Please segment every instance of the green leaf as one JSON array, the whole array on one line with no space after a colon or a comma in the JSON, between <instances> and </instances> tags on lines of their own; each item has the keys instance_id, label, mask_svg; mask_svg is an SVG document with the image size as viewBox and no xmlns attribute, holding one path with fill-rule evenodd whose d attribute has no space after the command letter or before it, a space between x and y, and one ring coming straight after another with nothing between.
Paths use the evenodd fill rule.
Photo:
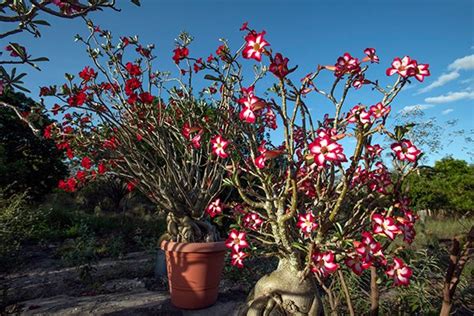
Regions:
<instances>
[{"instance_id":1,"label":"green leaf","mask_svg":"<svg viewBox=\"0 0 474 316\"><path fill-rule=\"evenodd\" d=\"M12 86L19 90L26 92L31 93L31 91L24 87L20 85L12 83Z\"/></svg>"},{"instance_id":2,"label":"green leaf","mask_svg":"<svg viewBox=\"0 0 474 316\"><path fill-rule=\"evenodd\" d=\"M35 62L39 62L48 61L50 60L46 57L40 57L38 58L32 59L29 61Z\"/></svg>"},{"instance_id":3,"label":"green leaf","mask_svg":"<svg viewBox=\"0 0 474 316\"><path fill-rule=\"evenodd\" d=\"M31 22L34 24L41 25L50 26L50 23L44 20L36 20Z\"/></svg>"},{"instance_id":4,"label":"green leaf","mask_svg":"<svg viewBox=\"0 0 474 316\"><path fill-rule=\"evenodd\" d=\"M297 242L293 242L292 244L292 248L293 247L295 248L306 252L307 250L307 248L302 244Z\"/></svg>"},{"instance_id":5,"label":"green leaf","mask_svg":"<svg viewBox=\"0 0 474 316\"><path fill-rule=\"evenodd\" d=\"M227 178L226 178L224 179L223 180L223 186L233 187L233 183L231 179Z\"/></svg>"},{"instance_id":6,"label":"green leaf","mask_svg":"<svg viewBox=\"0 0 474 316\"><path fill-rule=\"evenodd\" d=\"M204 76L204 79L208 80L217 81L221 81L220 78L215 77L211 75L208 74Z\"/></svg>"}]
</instances>

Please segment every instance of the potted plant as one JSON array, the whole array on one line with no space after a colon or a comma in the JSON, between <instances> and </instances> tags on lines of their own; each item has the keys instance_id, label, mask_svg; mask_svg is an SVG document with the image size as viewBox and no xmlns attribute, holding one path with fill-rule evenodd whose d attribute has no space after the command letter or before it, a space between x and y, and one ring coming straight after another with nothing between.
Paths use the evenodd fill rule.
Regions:
<instances>
[{"instance_id":1,"label":"potted plant","mask_svg":"<svg viewBox=\"0 0 474 316\"><path fill-rule=\"evenodd\" d=\"M224 151L228 143L220 135L229 129L225 116L220 115L222 105L207 100L205 96L217 92L208 88L196 96L190 85L194 68L187 58L191 37L183 32L177 41L173 58L179 70L179 78L172 77L170 73L158 71L152 68L154 45L142 46L137 37L122 37L116 45L111 34L88 21L90 32L86 38L77 35L76 40L84 44L93 64L79 72L78 77L66 73L67 84L41 88L41 96L54 96L59 100L50 110L56 115L63 114L63 121L49 125L43 134L47 138L54 138L59 149L65 150L70 162L76 165L73 176L59 182L59 187L67 191L74 191L88 180L105 175L112 175L123 179L127 184L128 191L139 190L155 203L158 210L167 214L167 231L160 243L166 255L172 303L178 307L191 309L204 307L213 304L217 298L218 287L223 267L226 248L210 218L221 212L224 203L218 198L226 171L218 165L227 158Z\"/></svg>"},{"instance_id":2,"label":"potted plant","mask_svg":"<svg viewBox=\"0 0 474 316\"><path fill-rule=\"evenodd\" d=\"M242 268L250 254L278 257L279 261L277 269L259 280L250 294L245 309L240 312L247 315L319 315L322 311L321 299L322 295L330 305L328 313L336 313L335 287L339 288L344 295L348 313L353 315L354 311L345 279L347 273L361 274L370 272L371 286L371 314L376 314L378 309L378 281L388 281L397 286L408 285L412 272L403 257L403 246L395 247L392 243L396 238L410 244L415 236L414 225L416 218L402 189L402 184L407 176L416 169L421 152L408 138L410 126L393 126L389 119L392 102L405 86L415 79L421 82L429 74L429 65L420 63L409 57L395 58L384 72L395 81L386 87L376 80L370 79L367 71L371 65L380 63L374 48L366 48L361 60L346 53L329 66L320 65L303 78L291 79L296 67L291 68L288 57L273 52L264 32L256 32L245 23L241 29L245 34L243 45L233 53L226 42L218 49L219 63L206 64L207 74L205 78L219 83L232 101L229 108L231 128L221 136L232 141L227 152L231 161L231 173L228 180L237 190L243 202L244 213L225 214L236 221L225 244L231 249L232 264ZM370 104L365 104L358 93L359 89L372 90L375 95ZM254 67L254 76L248 81L243 80L247 64ZM331 84L316 82L321 78L330 78ZM331 109L323 101L330 103L333 114L323 114ZM262 85L270 80L271 84L266 90Z\"/></svg>"}]
</instances>

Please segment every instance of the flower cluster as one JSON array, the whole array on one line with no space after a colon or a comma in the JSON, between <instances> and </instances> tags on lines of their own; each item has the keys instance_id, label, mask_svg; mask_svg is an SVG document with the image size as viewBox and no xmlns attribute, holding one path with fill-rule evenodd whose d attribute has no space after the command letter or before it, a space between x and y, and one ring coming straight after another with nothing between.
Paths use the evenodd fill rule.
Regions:
<instances>
[{"instance_id":1,"label":"flower cluster","mask_svg":"<svg viewBox=\"0 0 474 316\"><path fill-rule=\"evenodd\" d=\"M429 66L406 57L394 60L386 75L398 74L393 85L385 89L369 77L368 68L381 63L374 48L364 49L364 57L358 58L346 52L331 66L320 66L301 80L294 81L289 59L282 54L273 52L264 32L257 32L244 23L241 29L245 34L242 50L233 51L230 43L224 42L208 58L190 55L188 40L179 40L171 56L180 73L177 85L163 89L170 81L163 73L149 70L154 46L141 46L132 38L123 38L117 53L110 62L118 75L110 80L103 76L100 68L85 67L79 74L80 82L72 80L62 87L42 87L41 94L59 96L60 100L52 109L55 114L64 116L63 122L53 124L44 130L45 137L56 139L57 144L77 166L75 174L60 182L59 187L72 192L88 179L109 172L124 175L129 190L139 189L161 206L173 204L189 208L190 219L202 220L231 218L232 226L225 244L231 251L231 264L240 267L244 267L244 259L260 245L262 250L289 262L305 263L319 280L330 278L339 269L349 269L359 276L371 267L381 269L397 285L408 285L411 269L395 255L389 246L397 237L410 244L415 236L415 215L404 198L401 183L405 176L416 168L421 152L408 138L404 130L389 131L389 119L392 101L413 76L422 81L429 73ZM347 108L346 96L365 85L373 86L379 102ZM335 112L313 120L308 99L310 94L320 94L335 106ZM388 169L382 160L383 147L374 141L376 133L390 138L395 171ZM220 194L220 181L226 177L225 182L233 185L241 198L240 202L224 200ZM333 72L333 90L326 92L316 80L322 72ZM202 76L211 83L198 92L190 85L194 78ZM248 82L243 80L245 63L255 67L255 80ZM124 60L124 50L134 46L139 58L132 61ZM259 86L266 75L274 82L268 90ZM116 115L117 119L101 126L97 123ZM354 139L354 151L342 146ZM223 212L224 207L235 205L232 212ZM167 199L158 198L163 190ZM95 115L80 114L92 110ZM174 181L173 185L162 185L167 181Z\"/></svg>"},{"instance_id":2,"label":"flower cluster","mask_svg":"<svg viewBox=\"0 0 474 316\"><path fill-rule=\"evenodd\" d=\"M248 255L241 250L250 246L246 240L246 233L238 231L234 229L229 233L228 239L226 241L226 246L232 250L231 257L231 261L232 265L242 268L243 266L243 261Z\"/></svg>"},{"instance_id":3,"label":"flower cluster","mask_svg":"<svg viewBox=\"0 0 474 316\"><path fill-rule=\"evenodd\" d=\"M392 63L390 68L386 69L386 75L391 76L397 74L404 78L412 77L414 76L418 81L422 82L426 76L430 76L429 64L419 64L416 60L412 59L408 56L404 56L401 60L399 57L395 58Z\"/></svg>"}]
</instances>

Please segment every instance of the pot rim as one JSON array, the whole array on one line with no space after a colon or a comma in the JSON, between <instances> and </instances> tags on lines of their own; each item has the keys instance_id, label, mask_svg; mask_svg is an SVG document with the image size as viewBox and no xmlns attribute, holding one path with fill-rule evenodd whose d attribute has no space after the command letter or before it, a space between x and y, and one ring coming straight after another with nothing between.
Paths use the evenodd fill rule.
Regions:
<instances>
[{"instance_id":1,"label":"pot rim","mask_svg":"<svg viewBox=\"0 0 474 316\"><path fill-rule=\"evenodd\" d=\"M227 248L224 241L214 242L188 243L183 243L163 240L160 246L162 250L170 252L195 253L221 252L226 251Z\"/></svg>"}]
</instances>

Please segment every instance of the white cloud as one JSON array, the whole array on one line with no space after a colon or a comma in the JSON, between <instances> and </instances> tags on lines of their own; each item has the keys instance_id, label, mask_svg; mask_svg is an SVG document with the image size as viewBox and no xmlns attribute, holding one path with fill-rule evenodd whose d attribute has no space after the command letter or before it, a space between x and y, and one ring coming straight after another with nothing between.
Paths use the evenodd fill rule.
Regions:
<instances>
[{"instance_id":1,"label":"white cloud","mask_svg":"<svg viewBox=\"0 0 474 316\"><path fill-rule=\"evenodd\" d=\"M440 76L433 82L429 85L419 90L418 90L417 94L419 94L427 92L432 90L435 88L440 87L453 80L457 79L460 75L457 71L453 71L449 73L445 73Z\"/></svg>"},{"instance_id":2,"label":"white cloud","mask_svg":"<svg viewBox=\"0 0 474 316\"><path fill-rule=\"evenodd\" d=\"M443 115L446 115L454 111L454 110L455 109L449 108L443 111L442 112Z\"/></svg>"},{"instance_id":3,"label":"white cloud","mask_svg":"<svg viewBox=\"0 0 474 316\"><path fill-rule=\"evenodd\" d=\"M474 68L474 54L471 55L456 59L453 63L451 63L448 67L449 70L473 70Z\"/></svg>"},{"instance_id":4,"label":"white cloud","mask_svg":"<svg viewBox=\"0 0 474 316\"><path fill-rule=\"evenodd\" d=\"M474 99L474 92L462 91L464 92L450 92L447 94L434 97L430 97L426 98L425 99L424 101L428 103L439 104L457 101L465 99Z\"/></svg>"},{"instance_id":5,"label":"white cloud","mask_svg":"<svg viewBox=\"0 0 474 316\"><path fill-rule=\"evenodd\" d=\"M414 104L416 105L405 106L401 111L400 109L399 113L406 114L413 112L426 110L427 109L434 107L434 105L430 104Z\"/></svg>"},{"instance_id":6,"label":"white cloud","mask_svg":"<svg viewBox=\"0 0 474 316\"><path fill-rule=\"evenodd\" d=\"M460 77L459 71L470 70L474 70L474 54L466 56L457 59L451 63L448 67L449 72L441 75L433 82L427 86L423 88L418 90L416 94L421 94L432 90L439 87L443 86L449 82L453 81Z\"/></svg>"}]
</instances>

